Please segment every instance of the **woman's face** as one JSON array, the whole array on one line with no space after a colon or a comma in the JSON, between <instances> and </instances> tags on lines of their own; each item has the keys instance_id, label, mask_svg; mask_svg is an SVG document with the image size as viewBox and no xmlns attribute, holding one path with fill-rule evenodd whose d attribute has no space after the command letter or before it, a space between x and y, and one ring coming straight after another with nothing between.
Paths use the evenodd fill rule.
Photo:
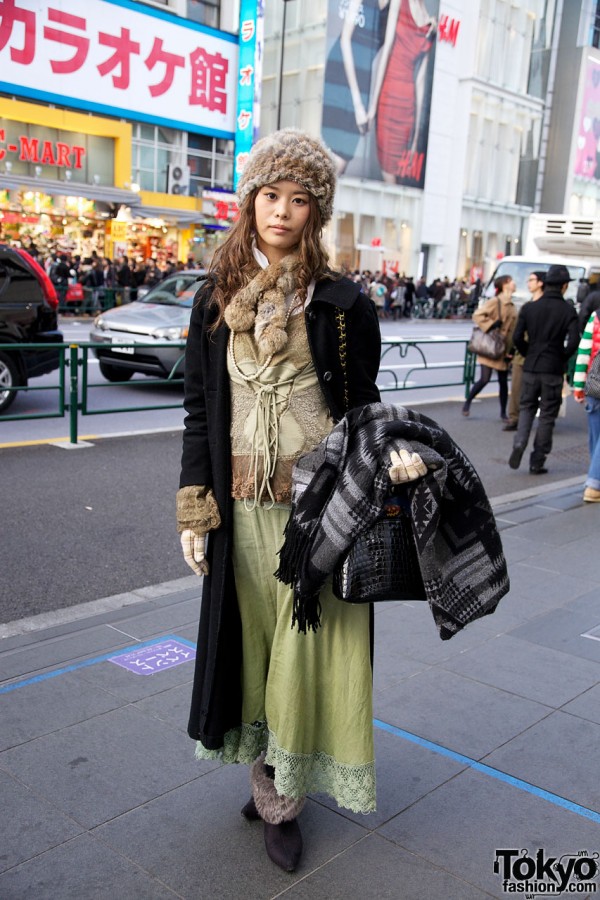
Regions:
<instances>
[{"instance_id":1,"label":"woman's face","mask_svg":"<svg viewBox=\"0 0 600 900\"><path fill-rule=\"evenodd\" d=\"M303 231L310 213L309 193L298 183L285 180L261 187L256 195L254 207L257 246L265 255L270 263L277 263L299 245Z\"/></svg>"}]
</instances>

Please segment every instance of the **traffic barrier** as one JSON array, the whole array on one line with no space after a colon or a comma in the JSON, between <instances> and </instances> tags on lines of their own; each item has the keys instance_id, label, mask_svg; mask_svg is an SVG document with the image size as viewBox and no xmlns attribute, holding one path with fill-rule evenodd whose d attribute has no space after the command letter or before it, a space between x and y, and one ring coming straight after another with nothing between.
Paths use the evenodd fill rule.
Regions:
<instances>
[{"instance_id":1,"label":"traffic barrier","mask_svg":"<svg viewBox=\"0 0 600 900\"><path fill-rule=\"evenodd\" d=\"M57 385L40 385L30 382L27 387L3 385L0 377L0 392L25 390L29 393L55 391L57 395L56 411L50 412L0 414L0 422L69 416L70 443L77 444L80 416L170 409L181 407L181 400L158 404L91 407L90 392L102 388L117 388L134 385L149 388L161 385L183 384L183 378L175 374L185 352L185 341L153 342L153 347L181 347L181 355L166 378L143 377L121 382L91 382L89 376L90 353L97 347L107 348L105 344L86 342L67 344L0 344L0 351L19 352L48 348L59 349L60 361ZM382 342L381 366L377 380L381 394L455 386L463 388L466 397L474 380L476 359L468 350L468 340L461 339L437 340L414 340L392 339ZM461 349L460 357L450 362L436 361L425 350L434 351L449 345L458 345ZM455 374L451 380L438 381L437 374L449 370ZM124 341L112 346L119 347L135 347L137 343Z\"/></svg>"}]
</instances>

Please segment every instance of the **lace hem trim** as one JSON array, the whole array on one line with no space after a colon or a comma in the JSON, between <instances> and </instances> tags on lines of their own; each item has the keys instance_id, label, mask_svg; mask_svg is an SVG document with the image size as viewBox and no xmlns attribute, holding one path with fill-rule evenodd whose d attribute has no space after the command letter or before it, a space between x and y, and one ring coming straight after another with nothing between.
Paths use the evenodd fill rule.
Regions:
<instances>
[{"instance_id":1,"label":"lace hem trim","mask_svg":"<svg viewBox=\"0 0 600 900\"><path fill-rule=\"evenodd\" d=\"M366 814L376 810L376 781L374 761L360 765L354 765L341 763L328 754L320 751L308 754L292 753L280 747L274 734L268 730L266 723L255 723L251 725L244 724L231 730L225 735L223 747L218 750L208 750L198 741L195 754L197 759L219 759L224 763L239 763L250 764L266 749L266 763L275 767L275 786L279 794L298 799L314 792L322 792L333 798L338 805L354 812Z\"/></svg>"},{"instance_id":2,"label":"lace hem trim","mask_svg":"<svg viewBox=\"0 0 600 900\"><path fill-rule=\"evenodd\" d=\"M251 724L243 724L225 733L223 746L217 750L208 750L198 741L196 745L195 758L201 760L211 760L218 759L227 764L239 763L250 764L268 747L268 730L265 722L258 722Z\"/></svg>"}]
</instances>

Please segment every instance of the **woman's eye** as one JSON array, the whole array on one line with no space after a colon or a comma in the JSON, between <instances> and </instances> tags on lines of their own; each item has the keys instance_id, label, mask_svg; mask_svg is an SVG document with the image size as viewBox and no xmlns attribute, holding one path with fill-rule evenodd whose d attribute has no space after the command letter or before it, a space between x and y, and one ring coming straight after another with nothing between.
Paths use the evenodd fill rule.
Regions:
<instances>
[{"instance_id":1,"label":"woman's eye","mask_svg":"<svg viewBox=\"0 0 600 900\"><path fill-rule=\"evenodd\" d=\"M265 192L264 196L268 199L272 200L277 199L277 195L273 192L269 191L270 192Z\"/></svg>"}]
</instances>

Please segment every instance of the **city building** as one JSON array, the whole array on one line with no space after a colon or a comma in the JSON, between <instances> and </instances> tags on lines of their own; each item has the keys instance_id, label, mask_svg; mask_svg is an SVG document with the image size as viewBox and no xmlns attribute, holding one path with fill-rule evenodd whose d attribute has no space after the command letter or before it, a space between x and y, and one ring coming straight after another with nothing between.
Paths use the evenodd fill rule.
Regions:
<instances>
[{"instance_id":1,"label":"city building","mask_svg":"<svg viewBox=\"0 0 600 900\"><path fill-rule=\"evenodd\" d=\"M467 277L488 276L501 256L520 251L531 212L598 216L597 107L600 88L599 5L596 0L579 3L555 0L391 0L384 4L367 0L269 0L265 6L265 48L262 87L261 134L290 125L321 134L338 156L340 176L334 216L326 236L333 261L348 268L393 269L413 275Z\"/></svg>"},{"instance_id":2,"label":"city building","mask_svg":"<svg viewBox=\"0 0 600 900\"><path fill-rule=\"evenodd\" d=\"M111 256L125 252L144 257L208 260L236 214L234 187L253 140L280 127L295 126L322 135L337 157L340 175L335 210L325 235L333 263L350 268L389 269L417 276L488 277L499 258L523 248L532 212L546 233L538 241L559 250L564 235L582 252L600 242L599 215L600 2L593 0L239 0L89 0L84 9L76 0L3 0L0 15L0 238L87 254L93 249Z\"/></svg>"}]
</instances>

